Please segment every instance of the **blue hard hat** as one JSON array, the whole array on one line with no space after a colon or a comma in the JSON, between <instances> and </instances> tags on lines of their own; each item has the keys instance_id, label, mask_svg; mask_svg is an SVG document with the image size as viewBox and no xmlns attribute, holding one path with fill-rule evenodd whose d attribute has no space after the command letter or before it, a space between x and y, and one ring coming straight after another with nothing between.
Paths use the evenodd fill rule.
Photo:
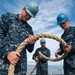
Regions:
<instances>
[{"instance_id":1,"label":"blue hard hat","mask_svg":"<svg viewBox=\"0 0 75 75\"><path fill-rule=\"evenodd\" d=\"M31 17L35 18L35 17L39 10L38 6L35 2L32 2L28 3L25 7L27 12Z\"/></svg>"},{"instance_id":2,"label":"blue hard hat","mask_svg":"<svg viewBox=\"0 0 75 75\"><path fill-rule=\"evenodd\" d=\"M45 39L41 39L40 42L41 43L46 42Z\"/></svg>"},{"instance_id":3,"label":"blue hard hat","mask_svg":"<svg viewBox=\"0 0 75 75\"><path fill-rule=\"evenodd\" d=\"M66 22L68 19L67 15L63 13L62 13L58 15L57 18L57 24L60 25L62 23Z\"/></svg>"}]
</instances>

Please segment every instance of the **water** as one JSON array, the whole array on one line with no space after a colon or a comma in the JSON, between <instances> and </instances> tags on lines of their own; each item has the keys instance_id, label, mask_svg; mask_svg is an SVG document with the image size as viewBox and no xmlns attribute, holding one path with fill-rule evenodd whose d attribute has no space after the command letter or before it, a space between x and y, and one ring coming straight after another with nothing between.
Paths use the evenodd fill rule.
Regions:
<instances>
[{"instance_id":1,"label":"water","mask_svg":"<svg viewBox=\"0 0 75 75\"><path fill-rule=\"evenodd\" d=\"M50 74L55 75L63 75L63 70L62 66L55 66L49 65L48 68L49 75L52 75ZM28 65L28 72L26 73L31 73L29 72L33 69L34 65ZM33 74L34 75L36 74L36 70Z\"/></svg>"}]
</instances>

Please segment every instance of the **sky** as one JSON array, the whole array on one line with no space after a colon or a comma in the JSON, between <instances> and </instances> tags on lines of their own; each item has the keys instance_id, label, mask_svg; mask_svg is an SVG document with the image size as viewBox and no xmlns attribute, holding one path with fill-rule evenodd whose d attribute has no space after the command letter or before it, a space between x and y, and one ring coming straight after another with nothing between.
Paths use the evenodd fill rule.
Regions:
<instances>
[{"instance_id":1,"label":"sky","mask_svg":"<svg viewBox=\"0 0 75 75\"><path fill-rule=\"evenodd\" d=\"M75 9L74 11L75 7L75 1L73 0L0 0L0 15L9 12L16 14L20 14L22 9L27 3L31 2L35 2L37 3L39 7L39 11L37 15L36 14L36 18L33 18L27 22L32 26L34 33L35 34L46 33L50 34L54 34L59 37L61 37L61 35L63 32L63 30L59 27L61 26L57 25L57 21L56 19L58 14L63 13L65 13L67 15L70 22L70 25L73 26L74 26L75 22L75 16L74 18L75 14ZM50 49L51 53L51 57L54 58L55 56L55 52L59 47L59 42L58 42L55 40L49 39L51 38L46 38L46 47ZM35 51L38 47L40 47L39 39L35 44L34 51L31 53L27 52L28 63L31 64L36 63L32 60L32 56ZM58 62L49 62L49 64L53 64L53 65L57 63L58 64L60 65L62 62L62 61Z\"/></svg>"}]
</instances>

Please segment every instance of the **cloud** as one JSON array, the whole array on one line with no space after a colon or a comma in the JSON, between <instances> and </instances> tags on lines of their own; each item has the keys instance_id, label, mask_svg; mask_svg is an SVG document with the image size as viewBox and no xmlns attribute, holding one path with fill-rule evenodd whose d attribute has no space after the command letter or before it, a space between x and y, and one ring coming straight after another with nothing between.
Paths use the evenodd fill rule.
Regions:
<instances>
[{"instance_id":1,"label":"cloud","mask_svg":"<svg viewBox=\"0 0 75 75\"><path fill-rule=\"evenodd\" d=\"M57 30L57 28L56 18L58 14L63 12L64 13L69 14L71 10L70 8L72 7L71 4L72 6L71 1L71 0L68 1L68 2L65 0L60 0L62 1L56 0L57 1L53 0L51 0L45 1L47 0L42 0L40 4L39 3L40 10L38 14L37 15L36 19L33 19L29 21L29 22L33 28L34 32L37 33L41 33L49 31L47 32L51 31L50 32L54 29L52 28L51 30L52 25L53 26L56 26L56 28ZM69 7L69 5L70 5L70 6ZM69 9L68 10L68 8L69 8ZM49 28L48 29L48 27L49 27ZM58 28L59 30L59 27ZM55 28L55 27L54 27L54 28Z\"/></svg>"}]
</instances>

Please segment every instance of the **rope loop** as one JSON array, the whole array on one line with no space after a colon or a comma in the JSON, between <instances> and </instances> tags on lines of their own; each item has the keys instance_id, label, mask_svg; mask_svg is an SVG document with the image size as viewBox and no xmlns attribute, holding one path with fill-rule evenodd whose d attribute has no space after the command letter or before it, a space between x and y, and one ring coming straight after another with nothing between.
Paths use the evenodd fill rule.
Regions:
<instances>
[{"instance_id":1,"label":"rope loop","mask_svg":"<svg viewBox=\"0 0 75 75\"><path fill-rule=\"evenodd\" d=\"M38 39L41 38L51 38L56 40L60 42L64 48L66 45L67 45L65 41L57 36L52 34L37 34L33 36L38 37ZM52 61L57 61L61 60L67 56L67 53L63 53L63 55L61 57L57 58L49 58L45 56L40 52L39 53L40 55L46 59ZM26 45L27 43L28 45L28 42L26 38L18 47L16 51L20 53ZM14 75L14 71L15 67L12 63L11 65L10 63L8 71L8 75ZM34 69L35 71L36 66L35 65ZM34 71L31 72L32 74L33 72ZM30 75L31 75L31 74L30 73Z\"/></svg>"}]
</instances>

